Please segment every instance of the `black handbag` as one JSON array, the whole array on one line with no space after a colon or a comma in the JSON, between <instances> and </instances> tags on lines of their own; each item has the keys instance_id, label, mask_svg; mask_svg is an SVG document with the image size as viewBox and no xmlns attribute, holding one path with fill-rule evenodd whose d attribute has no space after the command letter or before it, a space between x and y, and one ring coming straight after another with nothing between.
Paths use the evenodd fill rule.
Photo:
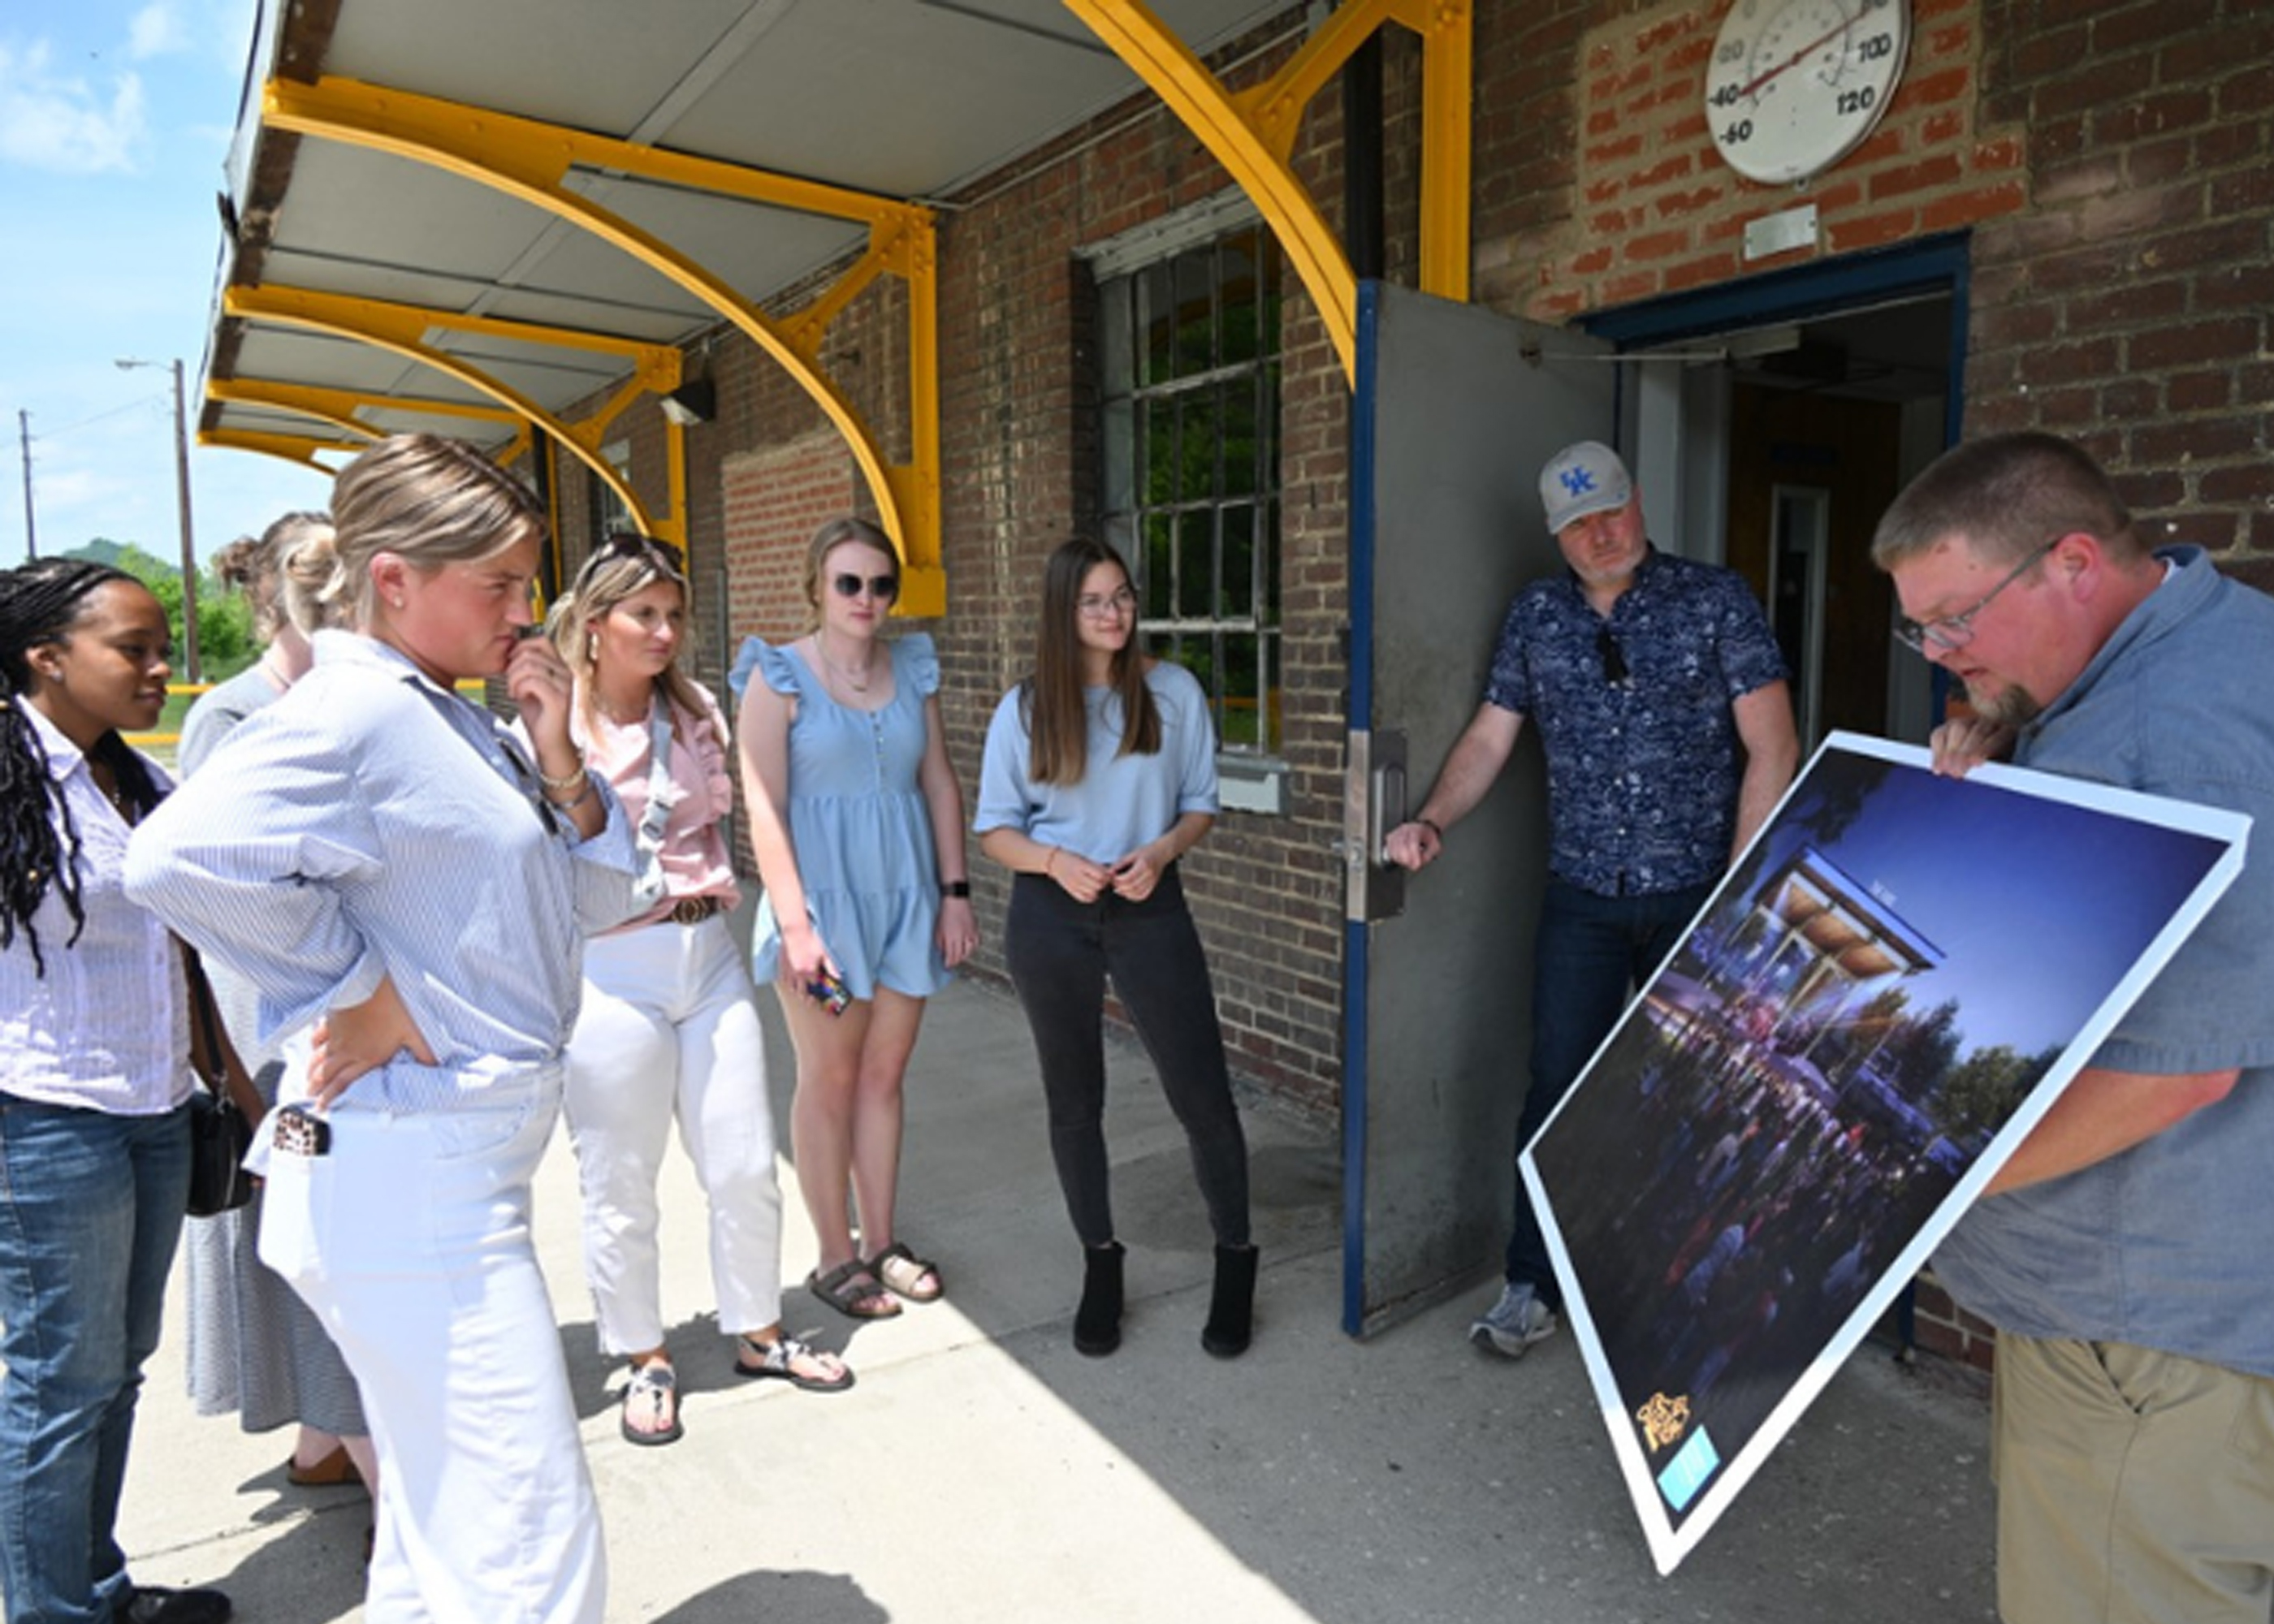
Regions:
<instances>
[{"instance_id":1,"label":"black handbag","mask_svg":"<svg viewBox=\"0 0 2274 1624\"><path fill-rule=\"evenodd\" d=\"M186 1211L191 1217L207 1217L243 1207L252 1199L254 1180L242 1164L252 1141L252 1123L232 1098L223 1078L219 1023L210 987L194 957L187 958L190 994L202 1035L211 1076L199 1075L201 1087L192 1092L190 1101L191 1171Z\"/></svg>"}]
</instances>

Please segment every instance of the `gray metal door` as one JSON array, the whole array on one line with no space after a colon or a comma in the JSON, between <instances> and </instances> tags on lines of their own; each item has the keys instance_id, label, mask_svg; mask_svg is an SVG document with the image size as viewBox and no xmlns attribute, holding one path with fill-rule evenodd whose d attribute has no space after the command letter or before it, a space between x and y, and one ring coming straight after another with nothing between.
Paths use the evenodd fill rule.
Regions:
<instances>
[{"instance_id":1,"label":"gray metal door","mask_svg":"<svg viewBox=\"0 0 2274 1624\"><path fill-rule=\"evenodd\" d=\"M1515 589L1562 565L1539 507L1537 471L1570 440L1614 438L1616 367L1574 356L1603 347L1582 336L1374 282L1361 288L1359 352L1352 421L1351 725L1344 853L1348 875L1344 984L1344 1329L1367 1335L1461 1289L1500 1255L1514 1195L1513 1134L1527 1074L1532 937L1546 867L1542 762L1529 731L1495 791L1449 838L1445 855L1418 877L1380 863L1382 838L1419 800L1480 699L1493 639Z\"/></svg>"}]
</instances>

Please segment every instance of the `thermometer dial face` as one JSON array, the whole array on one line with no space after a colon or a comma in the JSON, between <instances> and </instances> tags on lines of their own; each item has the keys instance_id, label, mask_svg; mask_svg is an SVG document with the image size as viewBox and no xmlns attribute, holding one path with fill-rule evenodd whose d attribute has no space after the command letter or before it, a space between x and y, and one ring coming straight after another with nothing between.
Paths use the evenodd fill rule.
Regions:
<instances>
[{"instance_id":1,"label":"thermometer dial face","mask_svg":"<svg viewBox=\"0 0 2274 1624\"><path fill-rule=\"evenodd\" d=\"M1707 76L1704 109L1715 146L1730 167L1757 182L1780 184L1802 180L1827 168L1862 142L1883 115L1904 69L1910 34L1909 0L1735 0L1719 32Z\"/></svg>"}]
</instances>

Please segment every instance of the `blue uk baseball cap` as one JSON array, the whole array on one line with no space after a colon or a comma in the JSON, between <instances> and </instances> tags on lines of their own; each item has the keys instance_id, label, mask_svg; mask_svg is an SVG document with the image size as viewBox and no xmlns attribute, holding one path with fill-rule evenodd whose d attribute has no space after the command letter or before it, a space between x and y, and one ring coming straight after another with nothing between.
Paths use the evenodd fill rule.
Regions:
<instances>
[{"instance_id":1,"label":"blue uk baseball cap","mask_svg":"<svg viewBox=\"0 0 2274 1624\"><path fill-rule=\"evenodd\" d=\"M1566 447L1548 462L1540 477L1540 492L1548 529L1555 534L1579 519L1624 507L1634 493L1630 472L1615 452L1600 442L1586 440Z\"/></svg>"}]
</instances>

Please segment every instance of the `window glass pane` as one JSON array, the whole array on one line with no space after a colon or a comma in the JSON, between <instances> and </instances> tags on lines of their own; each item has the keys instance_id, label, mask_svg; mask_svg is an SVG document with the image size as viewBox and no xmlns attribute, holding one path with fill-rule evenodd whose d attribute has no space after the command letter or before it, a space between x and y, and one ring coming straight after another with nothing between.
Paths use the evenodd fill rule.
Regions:
<instances>
[{"instance_id":1,"label":"window glass pane","mask_svg":"<svg viewBox=\"0 0 2274 1624\"><path fill-rule=\"evenodd\" d=\"M1215 513L1212 508L1202 508L1180 513L1177 520L1178 581L1175 612L1180 618L1213 619L1216 608L1214 556Z\"/></svg>"},{"instance_id":2,"label":"window glass pane","mask_svg":"<svg viewBox=\"0 0 2274 1624\"><path fill-rule=\"evenodd\" d=\"M1142 364L1140 381L1150 385L1172 378L1176 318L1170 266L1156 265L1139 272L1135 279L1142 334Z\"/></svg>"},{"instance_id":3,"label":"window glass pane","mask_svg":"<svg viewBox=\"0 0 2274 1624\"><path fill-rule=\"evenodd\" d=\"M1135 382L1135 344L1130 310L1135 286L1133 278L1111 279L1099 289L1099 340L1102 367L1101 385L1103 394L1110 398L1127 395Z\"/></svg>"},{"instance_id":4,"label":"window glass pane","mask_svg":"<svg viewBox=\"0 0 2274 1624\"><path fill-rule=\"evenodd\" d=\"M1257 378L1252 374L1229 379L1221 387L1220 422L1222 476L1221 492L1226 499L1251 496L1259 489L1258 470L1264 447L1259 440L1256 405Z\"/></svg>"},{"instance_id":5,"label":"window glass pane","mask_svg":"<svg viewBox=\"0 0 2274 1624\"><path fill-rule=\"evenodd\" d=\"M1217 613L1227 620L1245 619L1254 613L1254 510L1249 508L1228 507L1222 511L1223 544L1221 598Z\"/></svg>"},{"instance_id":6,"label":"window glass pane","mask_svg":"<svg viewBox=\"0 0 2274 1624\"><path fill-rule=\"evenodd\" d=\"M1145 538L1144 558L1139 567L1143 578L1142 618L1157 620L1170 617L1175 576L1172 541L1172 520L1169 515L1156 512L1147 515L1142 526Z\"/></svg>"},{"instance_id":7,"label":"window glass pane","mask_svg":"<svg viewBox=\"0 0 2274 1624\"><path fill-rule=\"evenodd\" d=\"M1134 414L1132 401L1123 398L1106 402L1103 408L1103 510L1110 515L1128 513L1135 505L1135 480L1137 462L1134 442Z\"/></svg>"},{"instance_id":8,"label":"window glass pane","mask_svg":"<svg viewBox=\"0 0 2274 1624\"><path fill-rule=\"evenodd\" d=\"M1216 391L1209 386L1181 394L1180 455L1182 460L1173 499L1178 501L1207 501L1217 495L1217 462L1221 448Z\"/></svg>"},{"instance_id":9,"label":"window glass pane","mask_svg":"<svg viewBox=\"0 0 2274 1624\"><path fill-rule=\"evenodd\" d=\"M1258 678L1258 639L1252 634L1228 634L1223 637L1221 742L1226 748L1257 748L1264 741L1259 703L1261 687Z\"/></svg>"},{"instance_id":10,"label":"window glass pane","mask_svg":"<svg viewBox=\"0 0 2274 1624\"><path fill-rule=\"evenodd\" d=\"M1177 406L1175 397L1156 395L1145 401L1146 444L1141 500L1148 506L1165 505L1178 499L1180 482L1177 434Z\"/></svg>"},{"instance_id":11,"label":"window glass pane","mask_svg":"<svg viewBox=\"0 0 2274 1624\"><path fill-rule=\"evenodd\" d=\"M1213 253L1204 247L1179 255L1175 262L1176 331L1175 376L1187 376L1209 370L1215 365L1213 282Z\"/></svg>"},{"instance_id":12,"label":"window glass pane","mask_svg":"<svg viewBox=\"0 0 2274 1624\"><path fill-rule=\"evenodd\" d=\"M1234 234L1219 246L1219 293L1223 328L1221 365L1229 365L1254 362L1262 351L1259 327L1261 285L1257 269L1259 234L1253 229Z\"/></svg>"},{"instance_id":13,"label":"window glass pane","mask_svg":"<svg viewBox=\"0 0 2274 1624\"><path fill-rule=\"evenodd\" d=\"M1276 502L1266 502L1259 511L1259 524L1261 535L1258 568L1262 577L1262 602L1258 615L1262 625L1276 628L1281 623L1279 505Z\"/></svg>"},{"instance_id":14,"label":"window glass pane","mask_svg":"<svg viewBox=\"0 0 2274 1624\"><path fill-rule=\"evenodd\" d=\"M1261 741L1263 749L1275 752L1280 748L1282 713L1282 661L1283 647L1280 636L1275 633L1265 635L1260 642L1263 661L1261 674L1263 736Z\"/></svg>"}]
</instances>

